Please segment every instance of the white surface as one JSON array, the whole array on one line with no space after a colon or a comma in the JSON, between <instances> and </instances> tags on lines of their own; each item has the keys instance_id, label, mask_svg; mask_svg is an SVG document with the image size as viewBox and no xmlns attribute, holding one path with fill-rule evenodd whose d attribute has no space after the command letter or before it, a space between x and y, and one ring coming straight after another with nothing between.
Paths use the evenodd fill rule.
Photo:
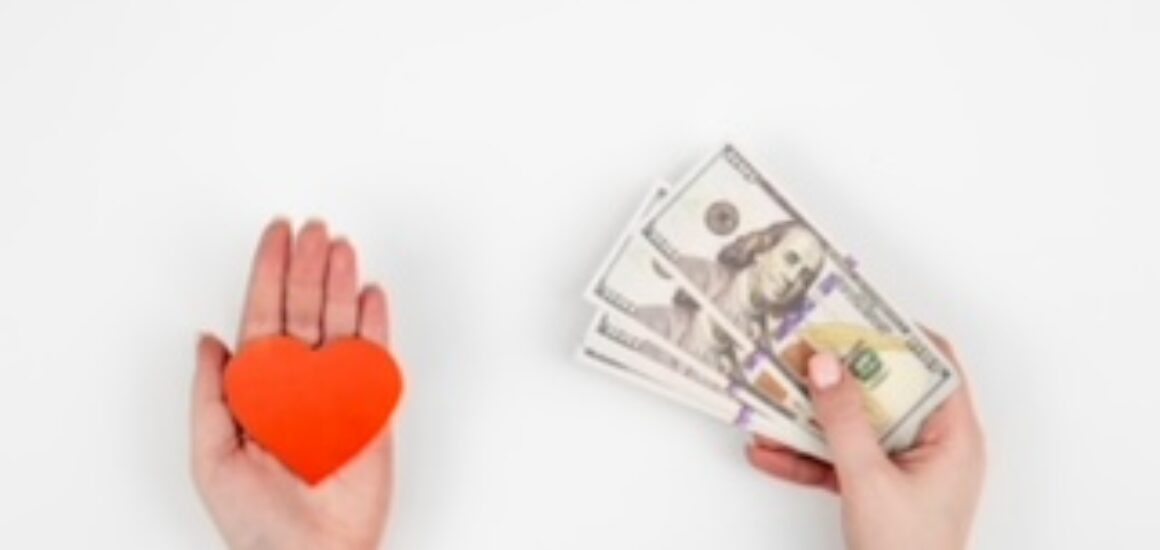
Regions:
<instances>
[{"instance_id":1,"label":"white surface","mask_svg":"<svg viewBox=\"0 0 1160 550\"><path fill-rule=\"evenodd\" d=\"M578 293L653 176L675 176L726 137L737 139L777 173L901 305L955 338L967 360L989 435L990 470L976 538L977 548L1140 548L1153 542L1158 452L1154 437L1160 365L1153 351L1160 270L1155 254L1160 33L1156 2L973 2L937 9L929 2L413 2L2 2L0 10L0 355L5 390L0 400L1 548L207 548L218 542L187 477L186 398L195 333L202 327L233 335L251 248L262 224L273 214L323 215L360 245L367 274L392 287L398 349L407 358L412 390L400 425L400 480L389 546L412 549L836 548L840 543L834 499L766 480L745 466L740 435L581 367L569 358L589 314Z\"/></svg>"}]
</instances>

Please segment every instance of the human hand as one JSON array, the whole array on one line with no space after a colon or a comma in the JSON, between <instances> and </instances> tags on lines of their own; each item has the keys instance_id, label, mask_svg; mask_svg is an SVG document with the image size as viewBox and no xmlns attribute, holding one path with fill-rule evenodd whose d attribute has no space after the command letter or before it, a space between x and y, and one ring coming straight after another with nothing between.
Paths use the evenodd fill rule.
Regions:
<instances>
[{"instance_id":1,"label":"human hand","mask_svg":"<svg viewBox=\"0 0 1160 550\"><path fill-rule=\"evenodd\" d=\"M392 488L393 460L391 435L385 430L348 464L315 487L308 486L239 430L223 399L222 377L231 352L215 336L202 335L197 348L197 371L192 394L192 467L195 484L214 521L230 549L331 549L376 548L384 530ZM312 345L354 335L385 345L387 337L386 299L382 290L372 284L359 289L355 250L345 239L331 240L323 222L309 221L294 240L289 222L277 219L266 228L256 251L238 343L285 333Z\"/></svg>"},{"instance_id":2,"label":"human hand","mask_svg":"<svg viewBox=\"0 0 1160 550\"><path fill-rule=\"evenodd\" d=\"M958 550L966 547L983 480L985 458L982 432L964 383L928 420L914 448L889 457L880 446L863 408L860 388L833 356L818 353L809 362L810 389L817 417L833 453L832 466L802 455L774 441L758 438L746 451L753 466L783 480L837 492L841 498L845 539L852 550ZM953 351L943 338L929 334L938 347L959 366Z\"/></svg>"}]
</instances>

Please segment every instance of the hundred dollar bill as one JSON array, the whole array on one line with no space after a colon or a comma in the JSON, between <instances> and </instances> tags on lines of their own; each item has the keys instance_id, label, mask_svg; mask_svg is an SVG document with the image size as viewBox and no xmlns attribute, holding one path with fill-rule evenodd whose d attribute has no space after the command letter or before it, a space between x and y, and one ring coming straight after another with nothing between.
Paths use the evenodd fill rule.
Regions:
<instances>
[{"instance_id":1,"label":"hundred dollar bill","mask_svg":"<svg viewBox=\"0 0 1160 550\"><path fill-rule=\"evenodd\" d=\"M641 227L640 235L661 258L662 269L668 269L692 288L691 292L711 305L707 315L722 326L732 339L753 342L763 363L774 365L800 390L804 390L804 365L810 354L819 350L837 354L862 386L867 409L884 446L892 449L909 446L919 424L959 383L951 364L912 322L903 317L849 264L831 243L778 188L731 145L726 145L690 174Z\"/></svg>"},{"instance_id":2,"label":"hundred dollar bill","mask_svg":"<svg viewBox=\"0 0 1160 550\"><path fill-rule=\"evenodd\" d=\"M580 356L584 361L628 382L749 432L779 441L801 452L824 460L828 458L828 451L823 443L816 439L803 437L798 426L786 419L766 417L755 413L753 409L731 396L697 378L696 370L666 352L649 337L636 335L629 329L618 327L615 314L601 313L596 316L585 337Z\"/></svg>"},{"instance_id":3,"label":"hundred dollar bill","mask_svg":"<svg viewBox=\"0 0 1160 550\"><path fill-rule=\"evenodd\" d=\"M640 237L632 223L604 262L585 294L596 306L616 312L687 357L709 378L764 415L771 417L788 417L800 423L802 430L814 438L820 437L809 423L811 408L803 393L792 387L783 373L762 356L753 352L753 344L746 339L737 339L711 318L700 312L710 309L695 293L688 292L681 281L656 261L656 252ZM638 218L643 218L663 197L666 191L658 185L638 210Z\"/></svg>"},{"instance_id":4,"label":"hundred dollar bill","mask_svg":"<svg viewBox=\"0 0 1160 550\"><path fill-rule=\"evenodd\" d=\"M623 351L632 357L647 359L652 378L666 382L668 386L676 387L680 386L705 390L704 395L712 394L723 395L737 403L746 414L753 412L750 407L742 403L730 394L729 388L720 383L715 377L705 375L702 370L692 366L689 360L672 351L667 345L632 328L637 325L615 313L609 312L597 312L586 336L585 342L589 343L594 341L609 344L617 350Z\"/></svg>"}]
</instances>

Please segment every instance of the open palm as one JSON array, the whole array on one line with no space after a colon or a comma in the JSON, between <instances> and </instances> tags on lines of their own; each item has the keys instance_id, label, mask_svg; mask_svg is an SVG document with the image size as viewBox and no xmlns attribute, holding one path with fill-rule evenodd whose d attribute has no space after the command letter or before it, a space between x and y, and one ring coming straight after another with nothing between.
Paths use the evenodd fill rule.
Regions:
<instances>
[{"instance_id":1,"label":"open palm","mask_svg":"<svg viewBox=\"0 0 1160 550\"><path fill-rule=\"evenodd\" d=\"M192 399L192 466L195 483L216 524L230 548L376 548L383 532L392 489L392 441L387 428L350 463L316 486L308 486L239 430L224 401L221 379L231 354L219 338L205 334L197 345L197 370ZM239 347L251 340L285 333L312 345L354 335L385 345L388 331L385 293L372 284L360 290L355 251L345 239L331 239L323 222L309 221L295 237L288 221L276 220L265 229L255 255L239 339Z\"/></svg>"}]
</instances>

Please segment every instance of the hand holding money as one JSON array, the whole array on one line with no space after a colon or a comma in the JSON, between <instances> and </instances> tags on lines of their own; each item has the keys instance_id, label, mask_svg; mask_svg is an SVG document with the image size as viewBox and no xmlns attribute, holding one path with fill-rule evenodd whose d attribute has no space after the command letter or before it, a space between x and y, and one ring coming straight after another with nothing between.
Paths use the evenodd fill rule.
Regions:
<instances>
[{"instance_id":1,"label":"hand holding money","mask_svg":"<svg viewBox=\"0 0 1160 550\"><path fill-rule=\"evenodd\" d=\"M922 330L885 299L784 193L731 145L726 145L674 186L655 184L591 283L586 296L599 309L582 343L581 358L591 365L628 382L756 434L748 455L753 465L781 479L842 493L848 541L858 549L962 548L982 484L982 447L980 431L947 344Z\"/></svg>"},{"instance_id":2,"label":"hand holding money","mask_svg":"<svg viewBox=\"0 0 1160 550\"><path fill-rule=\"evenodd\" d=\"M808 367L810 389L817 416L833 453L833 466L802 455L778 443L760 438L748 449L749 459L757 468L785 481L837 491L842 498L845 537L852 547L869 550L965 548L982 484L984 458L982 433L965 387L960 387L927 422L914 448L890 457L878 446L873 428L863 411L859 387L832 355L818 354L810 359ZM954 356L948 345L939 336L933 338L945 355Z\"/></svg>"},{"instance_id":3,"label":"hand holding money","mask_svg":"<svg viewBox=\"0 0 1160 550\"><path fill-rule=\"evenodd\" d=\"M650 193L590 285L587 296L600 310L583 342L583 357L602 368L634 374L637 381L685 396L724 420L818 458L827 459L830 453L817 427L804 376L806 360L820 351L836 355L857 381L877 439L888 451L909 448L927 416L955 390L959 380L948 359L858 272L851 261L779 189L732 145L725 145L674 187L659 185Z\"/></svg>"}]
</instances>

